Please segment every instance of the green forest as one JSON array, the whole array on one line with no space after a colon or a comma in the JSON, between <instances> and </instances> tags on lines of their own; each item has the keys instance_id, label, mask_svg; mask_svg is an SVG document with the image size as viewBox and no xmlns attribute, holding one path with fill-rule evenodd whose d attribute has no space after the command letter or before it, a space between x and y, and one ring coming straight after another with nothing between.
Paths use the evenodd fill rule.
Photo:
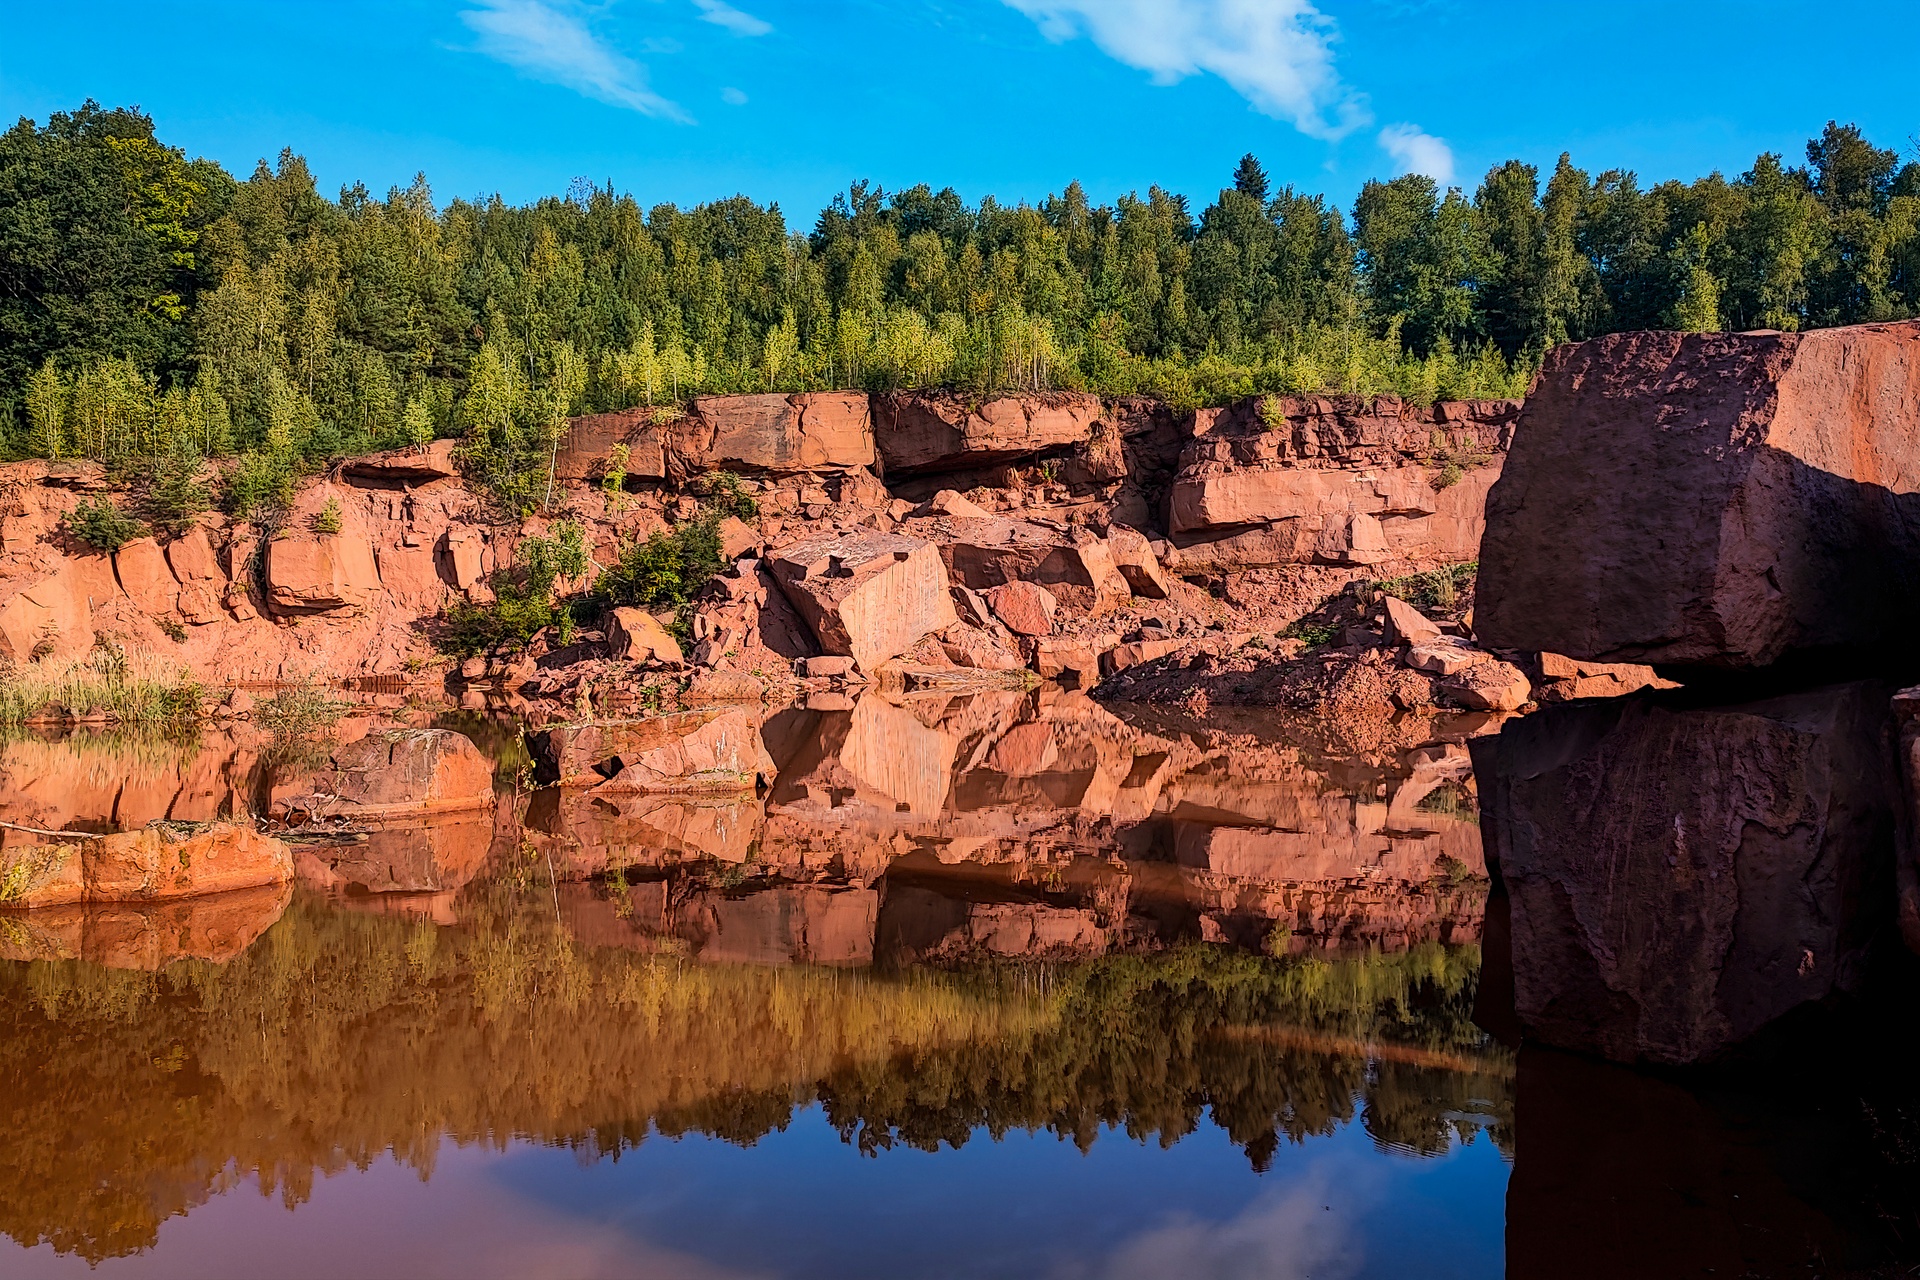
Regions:
<instances>
[{"instance_id":1,"label":"green forest","mask_svg":"<svg viewBox=\"0 0 1920 1280\"><path fill-rule=\"evenodd\" d=\"M1806 146L1804 164L1762 154L1744 174L1642 186L1630 171L1584 172L1565 155L1549 175L1516 160L1492 168L1470 193L1415 175L1367 183L1348 210L1276 181L1249 155L1203 208L1158 187L1096 207L1077 183L1037 203L969 205L951 189L851 186L803 229L743 195L684 210L585 184L522 207L499 200L436 202L424 176L379 198L358 184L327 198L292 150L243 179L165 143L142 112L88 104L0 134L0 451L11 457L89 457L169 486L175 510L202 501L203 459L224 458L223 500L240 512L284 496L292 477L333 457L443 436L464 437L468 454L541 453L570 414L719 393L851 387L1049 388L1151 394L1187 407L1258 393L1394 393L1418 400L1519 395L1547 347L1625 328L1795 329L1901 317L1920 312L1920 166L1834 122Z\"/></svg>"}]
</instances>

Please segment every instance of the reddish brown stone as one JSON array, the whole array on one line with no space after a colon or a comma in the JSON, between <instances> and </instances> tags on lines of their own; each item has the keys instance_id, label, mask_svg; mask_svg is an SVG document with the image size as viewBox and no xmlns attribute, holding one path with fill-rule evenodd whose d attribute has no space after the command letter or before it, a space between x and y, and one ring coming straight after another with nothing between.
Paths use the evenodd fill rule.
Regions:
<instances>
[{"instance_id":1,"label":"reddish brown stone","mask_svg":"<svg viewBox=\"0 0 1920 1280\"><path fill-rule=\"evenodd\" d=\"M1550 354L1520 419L1507 469L1490 496L1475 608L1476 631L1489 646L1552 652L1591 661L1759 668L1795 654L1838 648L1878 651L1920 626L1920 322L1903 322L1785 334L1626 333L1559 348Z\"/></svg>"}]
</instances>

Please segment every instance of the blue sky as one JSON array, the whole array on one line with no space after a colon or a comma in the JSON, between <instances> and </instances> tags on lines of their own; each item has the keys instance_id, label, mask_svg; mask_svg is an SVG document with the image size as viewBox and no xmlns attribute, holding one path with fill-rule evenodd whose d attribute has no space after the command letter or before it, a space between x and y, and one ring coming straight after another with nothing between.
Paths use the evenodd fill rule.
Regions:
<instances>
[{"instance_id":1,"label":"blue sky","mask_svg":"<svg viewBox=\"0 0 1920 1280\"><path fill-rule=\"evenodd\" d=\"M1037 200L1078 177L1097 201L1155 184L1209 200L1243 152L1256 152L1276 179L1348 204L1363 181L1415 168L1472 188L1489 165L1514 156L1548 167L1564 148L1585 168L1631 167L1648 180L1744 170L1763 149L1799 158L1806 139L1830 117L1859 123L1879 144L1911 152L1920 116L1909 60L1920 30L1920 4L1834 0L1819 3L1470 3L1466 0L382 0L208 0L190 5L141 0L0 0L0 115L40 118L88 98L146 108L164 139L243 174L287 145L307 156L325 191L361 179L377 193L423 169L441 199L498 192L515 202L564 191L575 176L682 205L738 193L779 201L797 230L852 179L954 186L969 199Z\"/></svg>"}]
</instances>

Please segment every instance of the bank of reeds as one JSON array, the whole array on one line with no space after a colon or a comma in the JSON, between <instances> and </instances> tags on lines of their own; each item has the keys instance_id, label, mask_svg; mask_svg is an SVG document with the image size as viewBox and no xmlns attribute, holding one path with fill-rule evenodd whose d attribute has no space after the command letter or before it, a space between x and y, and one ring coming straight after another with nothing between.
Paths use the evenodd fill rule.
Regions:
<instances>
[{"instance_id":1,"label":"bank of reeds","mask_svg":"<svg viewBox=\"0 0 1920 1280\"><path fill-rule=\"evenodd\" d=\"M60 663L50 659L30 663L0 662L0 724L18 724L46 720L78 720L124 724L175 725L195 723L201 715L205 689L182 668L164 663L145 651L130 652L116 641L102 640L84 657Z\"/></svg>"}]
</instances>

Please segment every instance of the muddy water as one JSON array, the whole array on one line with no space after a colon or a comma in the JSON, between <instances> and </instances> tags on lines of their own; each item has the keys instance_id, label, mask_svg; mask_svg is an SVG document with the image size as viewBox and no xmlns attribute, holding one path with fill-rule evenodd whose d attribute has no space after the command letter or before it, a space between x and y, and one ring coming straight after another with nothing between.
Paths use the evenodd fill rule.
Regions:
<instances>
[{"instance_id":1,"label":"muddy water","mask_svg":"<svg viewBox=\"0 0 1920 1280\"><path fill-rule=\"evenodd\" d=\"M296 886L165 905L0 913L1 1274L188 1276L1443 1276L1652 1274L1865 1251L1863 1230L1779 1169L1786 1124L1664 1082L1496 1043L1474 1023L1489 894L1460 724L1411 724L1360 749L1291 726L1122 721L1083 699L999 694L774 713L762 729L781 775L766 797L718 804L530 789L513 725L496 717L395 703L361 709L338 736L399 722L462 728L500 763L495 809L301 842ZM117 737L22 738L0 746L0 820L88 830L263 812L323 754L237 727L189 742ZM1610 1211L1626 1188L1637 1230Z\"/></svg>"}]
</instances>

